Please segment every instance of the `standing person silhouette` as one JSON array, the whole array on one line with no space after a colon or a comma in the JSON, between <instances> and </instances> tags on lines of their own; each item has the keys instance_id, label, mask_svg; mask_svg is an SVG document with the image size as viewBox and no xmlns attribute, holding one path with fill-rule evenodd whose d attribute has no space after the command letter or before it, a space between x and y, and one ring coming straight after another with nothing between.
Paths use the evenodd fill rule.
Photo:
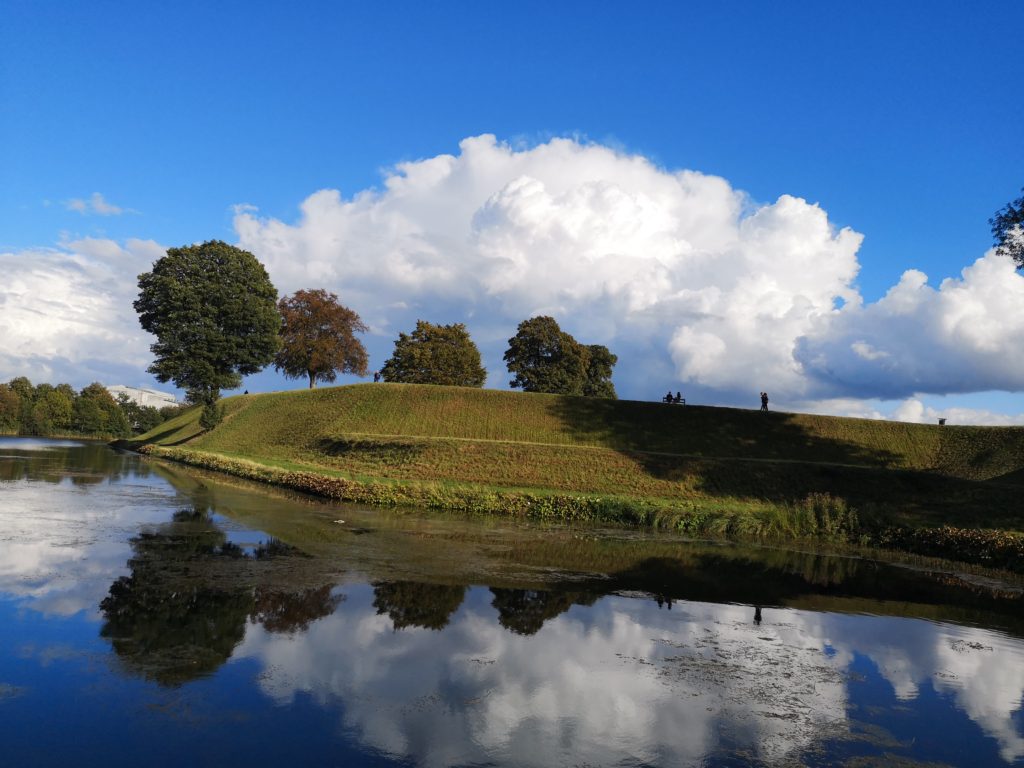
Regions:
<instances>
[{"instance_id":1,"label":"standing person silhouette","mask_svg":"<svg viewBox=\"0 0 1024 768\"><path fill-rule=\"evenodd\" d=\"M760 411L764 412L768 412L768 406L769 398L767 392L760 392L761 406Z\"/></svg>"}]
</instances>

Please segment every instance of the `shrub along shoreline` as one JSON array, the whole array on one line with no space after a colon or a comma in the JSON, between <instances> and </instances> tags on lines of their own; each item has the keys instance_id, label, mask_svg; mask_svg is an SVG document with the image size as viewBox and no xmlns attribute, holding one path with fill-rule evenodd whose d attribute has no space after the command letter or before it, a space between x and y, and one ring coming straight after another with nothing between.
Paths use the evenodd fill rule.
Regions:
<instances>
[{"instance_id":1,"label":"shrub along shoreline","mask_svg":"<svg viewBox=\"0 0 1024 768\"><path fill-rule=\"evenodd\" d=\"M527 519L595 522L670 530L697 538L719 538L760 541L810 540L901 552L974 564L1024 574L1024 536L1000 530L969 529L952 526L916 527L861 520L856 510L829 494L813 493L796 503L758 503L747 500L678 502L580 494L544 493L528 490L477 488L440 483L394 482L358 480L303 470L291 470L195 449L121 443L139 453L341 502L383 506L414 506L451 512L522 517Z\"/></svg>"}]
</instances>

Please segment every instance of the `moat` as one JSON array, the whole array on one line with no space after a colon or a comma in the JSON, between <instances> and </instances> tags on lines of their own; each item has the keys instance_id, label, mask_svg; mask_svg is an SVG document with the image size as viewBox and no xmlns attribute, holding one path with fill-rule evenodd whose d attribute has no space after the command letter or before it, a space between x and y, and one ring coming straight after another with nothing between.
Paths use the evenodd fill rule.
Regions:
<instances>
[{"instance_id":1,"label":"moat","mask_svg":"<svg viewBox=\"0 0 1024 768\"><path fill-rule=\"evenodd\" d=\"M100 444L0 437L0 763L13 766L102 765L546 766L937 765L1024 765L1024 595L1015 584L848 557L698 542L649 533L333 505L119 452Z\"/></svg>"}]
</instances>

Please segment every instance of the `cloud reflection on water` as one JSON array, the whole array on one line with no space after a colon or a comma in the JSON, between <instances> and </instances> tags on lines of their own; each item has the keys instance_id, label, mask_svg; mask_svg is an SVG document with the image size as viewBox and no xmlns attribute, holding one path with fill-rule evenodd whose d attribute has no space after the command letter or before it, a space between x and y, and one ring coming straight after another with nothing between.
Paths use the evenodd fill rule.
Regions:
<instances>
[{"instance_id":1,"label":"cloud reflection on water","mask_svg":"<svg viewBox=\"0 0 1024 768\"><path fill-rule=\"evenodd\" d=\"M1024 735L1013 717L1024 706L1024 652L1019 641L992 631L912 620L898 620L836 614L822 614L828 620L821 626L832 638L830 642L843 666L851 664L855 654L866 656L876 665L881 676L891 685L897 700L909 702L916 700L925 686L952 697L957 707L999 743L1001 757L1009 762L1024 758Z\"/></svg>"},{"instance_id":2,"label":"cloud reflection on water","mask_svg":"<svg viewBox=\"0 0 1024 768\"><path fill-rule=\"evenodd\" d=\"M460 611L442 635L423 630L395 632L389 619L367 612L342 611L313 625L307 634L291 638L272 637L253 624L235 657L262 661L261 688L278 702L287 704L301 691L324 703L343 701L344 724L371 747L430 766L509 760L525 765L550 765L557 754L578 762L607 764L632 758L659 764L690 764L716 749L722 737L773 762L845 724L846 691L839 667L823 654L821 640L793 623L754 626L751 608L679 603L675 612L652 610L650 602L608 597L591 609L575 609L547 623L536 635L525 637L502 629L491 610L479 605ZM349 604L366 600L350 595Z\"/></svg>"},{"instance_id":3,"label":"cloud reflection on water","mask_svg":"<svg viewBox=\"0 0 1024 768\"><path fill-rule=\"evenodd\" d=\"M0 594L23 599L25 607L49 615L70 616L83 611L98 618L98 604L109 588L112 577L124 572L131 551L127 538L141 524L158 521L167 515L167 493L150 494L145 479L133 475L129 480L103 483L103 494L91 494L89 486L79 486L68 480L59 483L43 482L17 482L4 485L0 519Z\"/></svg>"},{"instance_id":4,"label":"cloud reflection on water","mask_svg":"<svg viewBox=\"0 0 1024 768\"><path fill-rule=\"evenodd\" d=\"M302 692L325 706L341 704L344 727L371 748L427 766L511 760L520 765L548 765L572 758L573 764L611 764L632 759L659 764L691 764L721 749L742 751L770 764L790 759L822 740L843 737L849 730L848 709L856 680L849 675L855 657L869 658L901 699L912 700L926 684L953 698L955 705L998 742L1003 759L1011 762L1024 755L1024 741L1013 719L1024 689L1024 659L1018 643L986 630L939 625L917 620L766 609L762 625L753 624L751 607L678 602L672 612L657 610L650 602L620 597L603 598L593 608L575 608L545 624L536 635L525 637L502 629L482 590L474 590L443 633L422 629L394 630L391 620L370 610L367 588L351 589L345 608L313 624L306 633L284 638L251 623L235 658L257 659L261 663L260 688L278 704L289 704Z\"/></svg>"}]
</instances>

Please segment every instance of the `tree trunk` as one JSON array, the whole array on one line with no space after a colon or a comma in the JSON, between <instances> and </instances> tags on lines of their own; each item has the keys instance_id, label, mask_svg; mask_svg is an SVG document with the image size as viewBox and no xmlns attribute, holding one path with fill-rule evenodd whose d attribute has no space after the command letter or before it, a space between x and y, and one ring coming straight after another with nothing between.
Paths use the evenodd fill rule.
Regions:
<instances>
[{"instance_id":1,"label":"tree trunk","mask_svg":"<svg viewBox=\"0 0 1024 768\"><path fill-rule=\"evenodd\" d=\"M309 388L312 389L315 387L315 374L312 370L308 372L309 378Z\"/></svg>"}]
</instances>

